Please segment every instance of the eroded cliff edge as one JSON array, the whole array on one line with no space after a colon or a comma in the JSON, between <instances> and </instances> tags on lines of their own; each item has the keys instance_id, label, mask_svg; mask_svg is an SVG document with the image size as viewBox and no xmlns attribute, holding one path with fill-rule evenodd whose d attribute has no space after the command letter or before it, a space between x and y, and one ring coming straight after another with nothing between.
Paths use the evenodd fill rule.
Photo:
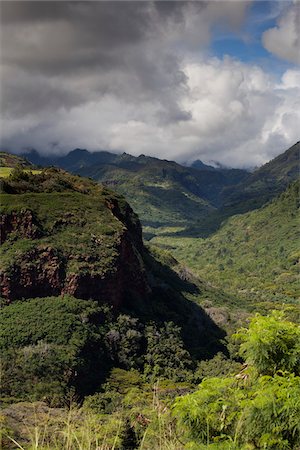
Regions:
<instances>
[{"instance_id":1,"label":"eroded cliff edge","mask_svg":"<svg viewBox=\"0 0 300 450\"><path fill-rule=\"evenodd\" d=\"M2 191L0 229L2 251L0 276L1 296L8 303L17 299L69 294L81 299L93 299L119 307L125 303L127 297L143 297L150 292L141 254L143 250L141 225L137 217L123 198L87 179L70 175L63 171L51 168L34 175L20 172L17 176L6 180L2 184Z\"/></svg>"}]
</instances>

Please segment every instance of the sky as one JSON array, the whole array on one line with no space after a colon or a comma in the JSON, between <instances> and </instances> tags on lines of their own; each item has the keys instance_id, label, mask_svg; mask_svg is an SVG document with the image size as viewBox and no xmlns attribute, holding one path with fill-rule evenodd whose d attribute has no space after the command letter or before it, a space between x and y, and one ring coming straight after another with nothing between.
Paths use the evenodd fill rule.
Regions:
<instances>
[{"instance_id":1,"label":"sky","mask_svg":"<svg viewBox=\"0 0 300 450\"><path fill-rule=\"evenodd\" d=\"M153 1L1 1L0 6L1 31L0 38L0 104L1 124L0 149L20 153L33 148L43 154L64 154L75 148L83 148L92 151L106 150L114 152L125 152L135 155L145 154L188 164L197 159L210 163L215 161L227 166L248 168L258 166L278 155L299 140L300 108L300 1L176 1Z\"/></svg>"}]
</instances>

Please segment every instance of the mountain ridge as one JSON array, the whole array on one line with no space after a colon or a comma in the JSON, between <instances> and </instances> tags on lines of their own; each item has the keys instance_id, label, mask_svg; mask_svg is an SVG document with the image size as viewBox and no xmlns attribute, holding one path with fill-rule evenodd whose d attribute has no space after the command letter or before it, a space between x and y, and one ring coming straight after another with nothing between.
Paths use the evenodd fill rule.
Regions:
<instances>
[{"instance_id":1,"label":"mountain ridge","mask_svg":"<svg viewBox=\"0 0 300 450\"><path fill-rule=\"evenodd\" d=\"M26 154L32 163L42 165L56 165L77 174L89 177L110 187L125 196L138 214L145 229L145 236L160 233L159 228L172 228L172 232L184 235L207 236L216 230L224 220L233 215L241 213L258 208L269 201L285 189L289 182L297 178L299 174L299 141L283 153L251 173L239 169L215 168L198 161L198 167L186 167L175 162L142 155L136 157L125 153L121 154L115 154L103 151L92 153L84 149L76 149L61 157L46 158L42 157L35 151Z\"/></svg>"}]
</instances>

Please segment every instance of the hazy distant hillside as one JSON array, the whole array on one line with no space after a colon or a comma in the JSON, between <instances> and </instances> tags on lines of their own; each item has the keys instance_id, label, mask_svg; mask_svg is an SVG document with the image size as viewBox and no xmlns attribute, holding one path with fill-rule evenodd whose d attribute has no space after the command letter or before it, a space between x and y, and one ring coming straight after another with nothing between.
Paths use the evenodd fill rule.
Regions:
<instances>
[{"instance_id":1,"label":"hazy distant hillside","mask_svg":"<svg viewBox=\"0 0 300 450\"><path fill-rule=\"evenodd\" d=\"M185 230L178 233L184 236L206 236L217 230L223 222L232 216L259 208L285 190L291 182L299 179L300 169L300 143L298 142L280 155L264 165L252 173L248 174L241 182L232 186L224 187L220 195L220 207L204 218L198 226L193 225Z\"/></svg>"}]
</instances>

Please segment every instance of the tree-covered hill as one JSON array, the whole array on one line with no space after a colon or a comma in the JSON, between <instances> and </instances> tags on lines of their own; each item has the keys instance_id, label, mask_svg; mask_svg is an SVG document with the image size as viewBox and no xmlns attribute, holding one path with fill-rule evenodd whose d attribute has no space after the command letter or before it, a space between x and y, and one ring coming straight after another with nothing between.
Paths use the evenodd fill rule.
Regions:
<instances>
[{"instance_id":1,"label":"tree-covered hill","mask_svg":"<svg viewBox=\"0 0 300 450\"><path fill-rule=\"evenodd\" d=\"M151 242L168 248L179 260L184 262L203 278L210 281L216 286L220 286L228 292L234 293L241 298L252 299L257 309L259 301L268 302L270 305L283 302L294 303L299 296L299 244L300 240L299 229L299 182L293 182L286 191L261 208L241 215L237 215L228 219L218 231L207 239L171 237L163 236L154 238Z\"/></svg>"},{"instance_id":2,"label":"tree-covered hill","mask_svg":"<svg viewBox=\"0 0 300 450\"><path fill-rule=\"evenodd\" d=\"M112 368L135 369L146 378L155 375L182 381L201 359L211 357L219 351L228 354L222 340L225 334L199 304L208 300L217 307L232 298L194 278L173 258L163 252L153 251L143 245L140 220L122 196L91 180L70 174L60 169L48 168L34 174L19 167L1 181L1 266L0 270L2 305L1 320L2 333L0 338L5 386L1 395L23 399L42 398L46 393L62 401L72 387L80 397L99 389Z\"/></svg>"},{"instance_id":3,"label":"tree-covered hill","mask_svg":"<svg viewBox=\"0 0 300 450\"><path fill-rule=\"evenodd\" d=\"M42 157L35 151L26 154L27 158L34 163L44 166L54 165L77 174L90 177L97 181L102 182L124 195L138 214L143 224L156 227L165 226L188 226L192 223L196 223L206 217L209 212L220 206L221 193L224 187L239 183L248 175L247 171L235 169L217 169L204 165L200 168L186 167L171 161L163 160L142 155L135 157L125 153L118 155L107 152L99 152L91 153L86 150L77 149L62 157Z\"/></svg>"},{"instance_id":4,"label":"tree-covered hill","mask_svg":"<svg viewBox=\"0 0 300 450\"><path fill-rule=\"evenodd\" d=\"M223 207L235 208L237 212L245 212L246 208L251 209L258 208L286 189L289 184L299 178L300 170L300 143L299 141L286 151L256 170L234 188L225 188L223 194Z\"/></svg>"}]
</instances>

